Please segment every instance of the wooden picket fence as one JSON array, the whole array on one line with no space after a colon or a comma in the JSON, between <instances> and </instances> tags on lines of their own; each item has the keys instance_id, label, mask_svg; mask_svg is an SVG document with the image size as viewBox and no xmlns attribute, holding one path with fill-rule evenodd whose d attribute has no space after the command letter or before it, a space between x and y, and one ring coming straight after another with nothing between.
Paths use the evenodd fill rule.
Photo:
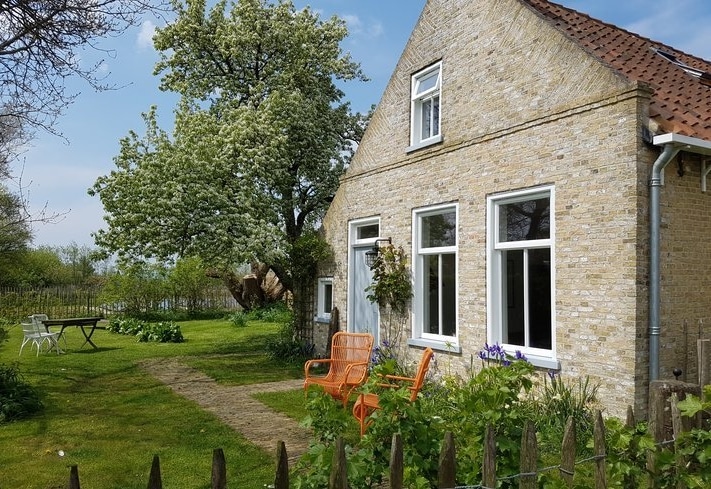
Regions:
<instances>
[{"instance_id":1,"label":"wooden picket fence","mask_svg":"<svg viewBox=\"0 0 711 489\"><path fill-rule=\"evenodd\" d=\"M537 487L537 477L539 470L537 466L538 452L536 441L536 434L532 423L528 423L525 428L522 443L520 473L507 479L518 478L520 489L532 489ZM441 489L450 489L456 487L456 459L454 437L451 432L446 432L440 455L437 487ZM571 418L567 424L562 449L562 461L558 469L564 481L571 487L576 465L575 442L575 425ZM594 434L594 454L589 460L595 464L595 489L606 487L605 474L605 462L604 427L601 414L597 413ZM382 489L404 489L403 482L404 471L402 439L398 433L392 437L391 455L389 477ZM480 489L495 488L497 479L496 468L496 444L494 436L494 430L491 426L487 429L483 462L483 479ZM336 443L329 484L329 489L347 489L347 464L344 439L339 438ZM284 442L279 442L277 449L277 461L273 489L289 489L289 467L287 453ZM213 454L211 489L225 489L227 486L225 457L222 449L214 449ZM151 467L147 489L162 489L162 483L159 457L155 454ZM80 489L78 466L70 466L69 489Z\"/></svg>"},{"instance_id":2,"label":"wooden picket fence","mask_svg":"<svg viewBox=\"0 0 711 489\"><path fill-rule=\"evenodd\" d=\"M495 430L491 425L486 429L482 465L482 480L479 486L468 486L472 489L494 489L500 480L518 481L519 489L537 489L538 475L546 471L558 470L564 485L572 489L576 466L583 464L593 464L593 489L607 488L605 430L602 414L599 410L595 415L593 431L593 453L588 457L578 461L576 450L576 428L572 417L567 420L561 450L560 465L543 468L538 467L538 449L535 429L532 422L526 422L522 436L519 474L500 476L496 471L496 449ZM650 418L650 431L655 434L657 446L673 443L682 432L701 425L701 419L683 421L677 405L678 394L690 389L698 391L698 386L672 381L652 383L652 391L663 393L653 396L651 412L664 414L664 418L654 419L654 414ZM451 489L456 487L456 457L454 437L451 432L446 432L439 458L437 489ZM404 489L404 452L400 434L395 434L392 439L389 475L381 489ZM336 442L328 489L347 489L347 461L344 441L340 437ZM277 461L273 489L289 489L289 468L287 452L284 442L280 441L277 448ZM225 489L227 485L225 456L222 449L214 449L213 454L211 489ZM162 485L159 456L154 455L147 489L162 489ZM80 489L78 466L70 466L69 489ZM626 426L633 427L636 423L631 406L627 412ZM624 487L638 487L641 481L624 480ZM654 424L672 428L669 433L653 428ZM648 473L654 473L654 466L648 465Z\"/></svg>"}]
</instances>

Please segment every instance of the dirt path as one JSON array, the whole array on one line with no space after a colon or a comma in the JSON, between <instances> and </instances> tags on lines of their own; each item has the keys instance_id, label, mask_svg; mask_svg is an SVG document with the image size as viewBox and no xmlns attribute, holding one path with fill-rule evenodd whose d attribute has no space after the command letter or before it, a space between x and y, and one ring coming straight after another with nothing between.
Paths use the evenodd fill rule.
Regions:
<instances>
[{"instance_id":1,"label":"dirt path","mask_svg":"<svg viewBox=\"0 0 711 489\"><path fill-rule=\"evenodd\" d=\"M140 365L144 370L182 396L195 402L241 434L247 439L270 453L275 453L279 441L284 441L290 460L294 460L306 451L311 436L309 431L290 418L275 411L253 398L251 394L258 392L273 392L297 389L303 385L303 380L293 380L244 386L229 386L221 385L199 371L183 364L177 358L143 360Z\"/></svg>"}]
</instances>

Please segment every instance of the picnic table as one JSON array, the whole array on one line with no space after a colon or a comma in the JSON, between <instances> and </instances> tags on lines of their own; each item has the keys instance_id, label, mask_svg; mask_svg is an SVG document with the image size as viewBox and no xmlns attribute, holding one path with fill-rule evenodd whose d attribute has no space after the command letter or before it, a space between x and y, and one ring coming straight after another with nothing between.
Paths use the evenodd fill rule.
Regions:
<instances>
[{"instance_id":1,"label":"picnic table","mask_svg":"<svg viewBox=\"0 0 711 489\"><path fill-rule=\"evenodd\" d=\"M49 319L43 320L42 322L49 333L51 326L56 326L60 327L59 336L61 336L67 327L79 327L85 337L85 341L82 345L82 349L88 342L94 349L98 348L91 339L99 321L104 318L100 317L83 317L79 318L71 318Z\"/></svg>"}]
</instances>

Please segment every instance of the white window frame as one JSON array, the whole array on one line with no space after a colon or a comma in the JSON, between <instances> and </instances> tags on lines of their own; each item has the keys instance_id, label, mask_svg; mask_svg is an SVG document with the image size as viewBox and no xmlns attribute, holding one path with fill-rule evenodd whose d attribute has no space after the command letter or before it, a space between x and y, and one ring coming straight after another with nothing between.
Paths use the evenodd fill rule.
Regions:
<instances>
[{"instance_id":1,"label":"white window frame","mask_svg":"<svg viewBox=\"0 0 711 489\"><path fill-rule=\"evenodd\" d=\"M440 61L412 75L411 80L411 122L410 145L406 151L411 151L443 141L442 140L441 128L442 100L442 62ZM429 135L423 137L422 132L423 106L428 102L433 102L436 98L438 101L438 107L436 121L436 125L429 126L433 129ZM420 86L423 80L429 79L435 73L437 78L434 86L420 91ZM432 111L432 119L436 111Z\"/></svg>"},{"instance_id":2,"label":"white window frame","mask_svg":"<svg viewBox=\"0 0 711 489\"><path fill-rule=\"evenodd\" d=\"M555 264L555 193L553 185L495 195L487 197L487 341L491 344L500 343L507 353L514 355L518 351L524 354L530 362L539 367L554 369L559 369L560 365L556 357ZM503 343L505 319L502 272L505 268L503 264L503 250L527 250L550 248L551 312L551 350ZM502 205L545 197L550 198L550 231L548 239L508 242L499 242L499 210ZM524 324L524 330L528 332L528 324Z\"/></svg>"},{"instance_id":3,"label":"white window frame","mask_svg":"<svg viewBox=\"0 0 711 489\"><path fill-rule=\"evenodd\" d=\"M331 311L333 307L333 277L322 277L318 279L317 286L317 312L316 319L322 322L328 322L331 318ZM330 308L326 309L326 289L330 286L331 288L331 303Z\"/></svg>"},{"instance_id":4,"label":"white window frame","mask_svg":"<svg viewBox=\"0 0 711 489\"><path fill-rule=\"evenodd\" d=\"M459 278L458 247L459 217L459 207L457 203L450 203L413 210L412 220L413 266L414 287L413 291L412 336L408 343L417 346L429 346L438 350L460 353L461 349L459 345L459 296L458 292ZM424 292L425 288L425 256L453 254L455 266L455 280L454 303L455 331L454 336L424 332L425 304ZM455 214L455 244L451 246L425 248L421 247L422 218L454 211ZM441 292L438 298L442 299Z\"/></svg>"}]
</instances>

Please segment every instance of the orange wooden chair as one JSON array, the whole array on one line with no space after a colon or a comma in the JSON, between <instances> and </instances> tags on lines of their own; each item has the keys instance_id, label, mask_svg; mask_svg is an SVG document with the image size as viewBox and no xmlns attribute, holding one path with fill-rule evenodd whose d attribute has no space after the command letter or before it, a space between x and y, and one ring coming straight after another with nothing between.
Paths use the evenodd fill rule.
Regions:
<instances>
[{"instance_id":1,"label":"orange wooden chair","mask_svg":"<svg viewBox=\"0 0 711 489\"><path fill-rule=\"evenodd\" d=\"M424 383L424 380L428 370L430 362L434 354L433 350L428 347L423 352L417 372L414 378L391 375L386 375L385 379L396 383L378 383L379 387L397 388L411 383L408 387L411 393L410 398L410 402L414 402ZM353 415L359 420L361 437L363 436L370 423L366 422L366 418L376 410L380 408L379 403L379 395L371 393L360 393L353 407Z\"/></svg>"},{"instance_id":2,"label":"orange wooden chair","mask_svg":"<svg viewBox=\"0 0 711 489\"><path fill-rule=\"evenodd\" d=\"M336 332L332 337L331 358L327 359L316 359L307 361L304 367L305 371L304 390L313 385L319 385L328 393L336 399L343 401L345 407L353 390L364 383L368 375L368 366L374 341L373 335L366 333ZM311 368L321 364L327 364L329 369L325 375L312 375Z\"/></svg>"}]
</instances>

